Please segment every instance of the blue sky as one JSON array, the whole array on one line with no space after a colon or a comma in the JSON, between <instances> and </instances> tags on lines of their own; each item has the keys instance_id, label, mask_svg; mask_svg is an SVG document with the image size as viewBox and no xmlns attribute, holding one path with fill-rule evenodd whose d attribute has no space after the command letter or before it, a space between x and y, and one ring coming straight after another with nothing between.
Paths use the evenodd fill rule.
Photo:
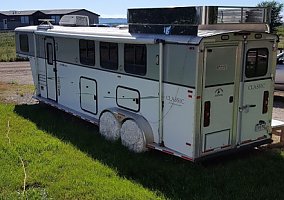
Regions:
<instances>
[{"instance_id":1,"label":"blue sky","mask_svg":"<svg viewBox=\"0 0 284 200\"><path fill-rule=\"evenodd\" d=\"M235 6L254 6L263 0L225 0L221 1L205 0L21 0L23 1L15 0L2 0L0 10L22 10L45 9L68 8L84 8L99 14L103 17L126 17L126 12L127 8L142 7L150 7L173 6L195 6L212 5Z\"/></svg>"}]
</instances>

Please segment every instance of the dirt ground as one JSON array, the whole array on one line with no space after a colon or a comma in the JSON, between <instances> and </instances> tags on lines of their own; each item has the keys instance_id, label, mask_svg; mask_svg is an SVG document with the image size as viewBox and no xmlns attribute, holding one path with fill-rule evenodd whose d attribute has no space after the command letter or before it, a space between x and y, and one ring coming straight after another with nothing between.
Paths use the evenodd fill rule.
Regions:
<instances>
[{"instance_id":1,"label":"dirt ground","mask_svg":"<svg viewBox=\"0 0 284 200\"><path fill-rule=\"evenodd\" d=\"M25 85L33 85L32 74L29 62L0 62L0 82L11 83Z\"/></svg>"},{"instance_id":2,"label":"dirt ground","mask_svg":"<svg viewBox=\"0 0 284 200\"><path fill-rule=\"evenodd\" d=\"M26 86L28 85L32 85L33 83L32 75L29 62L0 62L0 99L5 102L12 102L17 104L28 103L34 103L37 101L31 100L34 90L32 86ZM284 91L276 91L274 98L273 119L277 119L283 121L284 121Z\"/></svg>"},{"instance_id":3,"label":"dirt ground","mask_svg":"<svg viewBox=\"0 0 284 200\"><path fill-rule=\"evenodd\" d=\"M5 103L26 104L32 104L37 102L36 100L32 99L32 96L34 92L33 82L31 70L29 62L0 62L0 101Z\"/></svg>"}]
</instances>

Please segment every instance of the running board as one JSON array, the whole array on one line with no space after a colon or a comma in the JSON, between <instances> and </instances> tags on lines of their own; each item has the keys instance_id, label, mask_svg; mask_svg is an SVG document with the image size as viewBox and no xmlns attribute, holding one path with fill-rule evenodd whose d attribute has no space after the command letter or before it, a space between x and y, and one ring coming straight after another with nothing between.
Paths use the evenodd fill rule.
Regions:
<instances>
[{"instance_id":1,"label":"running board","mask_svg":"<svg viewBox=\"0 0 284 200\"><path fill-rule=\"evenodd\" d=\"M56 108L72 115L86 121L91 123L97 125L99 124L99 120L96 119L87 115L74 110L69 108L62 105L60 105L54 101L40 97L36 96L33 96L33 98L38 100L39 101Z\"/></svg>"},{"instance_id":2,"label":"running board","mask_svg":"<svg viewBox=\"0 0 284 200\"><path fill-rule=\"evenodd\" d=\"M194 159L187 156L183 154L173 150L166 147L159 146L159 145L155 143L153 143L145 145L148 147L146 148L157 150L170 155L176 156L188 161L192 161L193 163Z\"/></svg>"}]
</instances>

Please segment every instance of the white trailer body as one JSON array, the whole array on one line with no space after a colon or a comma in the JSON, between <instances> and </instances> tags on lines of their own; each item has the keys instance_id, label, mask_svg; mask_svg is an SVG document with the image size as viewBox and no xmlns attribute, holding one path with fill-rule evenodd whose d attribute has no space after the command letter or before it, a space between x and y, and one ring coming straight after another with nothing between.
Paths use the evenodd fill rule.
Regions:
<instances>
[{"instance_id":1,"label":"white trailer body","mask_svg":"<svg viewBox=\"0 0 284 200\"><path fill-rule=\"evenodd\" d=\"M17 55L30 58L37 99L100 126L101 133L109 139L114 140L121 138L122 142L130 149L139 152L149 149L154 149L189 160L194 161L216 155L248 147L254 147L271 142L271 127L275 68L276 56L277 36L263 32L232 30L199 30L198 36L182 36L147 34L130 34L127 29L88 27L71 27L55 26L51 28L31 26L16 29Z\"/></svg>"}]
</instances>

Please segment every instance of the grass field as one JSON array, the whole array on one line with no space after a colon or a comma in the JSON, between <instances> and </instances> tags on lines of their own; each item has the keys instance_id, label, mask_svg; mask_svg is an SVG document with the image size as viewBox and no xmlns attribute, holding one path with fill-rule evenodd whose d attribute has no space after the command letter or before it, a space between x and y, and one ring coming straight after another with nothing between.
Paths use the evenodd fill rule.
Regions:
<instances>
[{"instance_id":1,"label":"grass field","mask_svg":"<svg viewBox=\"0 0 284 200\"><path fill-rule=\"evenodd\" d=\"M119 142L115 143L106 142L98 133L98 128L62 112L43 105L13 105L0 103L0 199L14 199L18 198L37 199L211 199L284 199L284 152L279 150L255 150L241 153L206 163L196 164L153 151L142 154L134 154L122 147ZM26 174L26 189L23 193L24 174L21 159L24 163Z\"/></svg>"},{"instance_id":2,"label":"grass field","mask_svg":"<svg viewBox=\"0 0 284 200\"><path fill-rule=\"evenodd\" d=\"M15 61L16 59L15 39L15 36L14 32L2 32L4 33L0 33L0 62Z\"/></svg>"}]
</instances>

